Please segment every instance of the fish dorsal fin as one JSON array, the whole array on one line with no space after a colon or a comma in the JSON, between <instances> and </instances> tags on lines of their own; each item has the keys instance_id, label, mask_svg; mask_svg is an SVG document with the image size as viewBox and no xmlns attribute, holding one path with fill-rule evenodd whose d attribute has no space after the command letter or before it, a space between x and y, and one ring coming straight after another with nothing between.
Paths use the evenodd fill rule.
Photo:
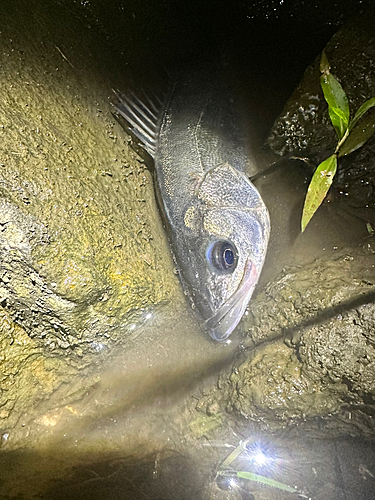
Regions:
<instances>
[{"instance_id":1,"label":"fish dorsal fin","mask_svg":"<svg viewBox=\"0 0 375 500\"><path fill-rule=\"evenodd\" d=\"M164 99L159 98L156 94L143 92L138 96L131 92L124 94L114 91L118 101L113 103L116 113L125 119L132 134L141 142L139 144L153 159L155 155L157 137L159 130L159 126L163 110Z\"/></svg>"}]
</instances>

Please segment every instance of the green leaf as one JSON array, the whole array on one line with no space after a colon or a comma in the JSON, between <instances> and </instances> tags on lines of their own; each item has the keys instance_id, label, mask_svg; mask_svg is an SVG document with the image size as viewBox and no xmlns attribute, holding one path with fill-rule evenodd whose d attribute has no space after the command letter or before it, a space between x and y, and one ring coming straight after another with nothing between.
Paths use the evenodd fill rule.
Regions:
<instances>
[{"instance_id":1,"label":"green leaf","mask_svg":"<svg viewBox=\"0 0 375 500\"><path fill-rule=\"evenodd\" d=\"M301 230L303 232L314 214L321 204L325 197L332 183L337 167L337 155L333 154L319 165L316 170L309 185L304 205L301 223Z\"/></svg>"},{"instance_id":2,"label":"green leaf","mask_svg":"<svg viewBox=\"0 0 375 500\"><path fill-rule=\"evenodd\" d=\"M320 64L320 69L321 73L325 73L328 74L330 71L331 66L330 66L325 50L323 50L322 53Z\"/></svg>"},{"instance_id":3,"label":"green leaf","mask_svg":"<svg viewBox=\"0 0 375 500\"><path fill-rule=\"evenodd\" d=\"M329 114L332 124L335 129L339 139L341 139L345 133L349 123L349 106L347 97L341 85L332 74L326 72L321 75L320 81L324 96L329 108Z\"/></svg>"},{"instance_id":4,"label":"green leaf","mask_svg":"<svg viewBox=\"0 0 375 500\"><path fill-rule=\"evenodd\" d=\"M333 125L335 129L339 139L340 139L344 136L346 131L348 127L348 124L347 119L345 115L339 108L335 108L329 107L328 109L330 118Z\"/></svg>"},{"instance_id":5,"label":"green leaf","mask_svg":"<svg viewBox=\"0 0 375 500\"><path fill-rule=\"evenodd\" d=\"M340 148L338 157L346 156L359 148L364 145L367 140L374 134L375 130L375 112L373 112L364 117L363 117L351 131L343 144ZM371 107L370 105L368 109Z\"/></svg>"},{"instance_id":6,"label":"green leaf","mask_svg":"<svg viewBox=\"0 0 375 500\"><path fill-rule=\"evenodd\" d=\"M354 117L349 126L350 130L351 128L352 130L358 121L363 115L365 113L371 108L375 106L375 97L373 97L364 102L357 111Z\"/></svg>"}]
</instances>

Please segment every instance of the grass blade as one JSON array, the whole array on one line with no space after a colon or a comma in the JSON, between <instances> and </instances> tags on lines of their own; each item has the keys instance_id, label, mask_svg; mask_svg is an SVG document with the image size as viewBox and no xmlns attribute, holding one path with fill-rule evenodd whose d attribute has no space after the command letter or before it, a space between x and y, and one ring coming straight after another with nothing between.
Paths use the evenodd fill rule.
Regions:
<instances>
[{"instance_id":1,"label":"grass blade","mask_svg":"<svg viewBox=\"0 0 375 500\"><path fill-rule=\"evenodd\" d=\"M230 465L244 450L244 449L241 442L228 456L221 465L221 468L224 469L230 466Z\"/></svg>"},{"instance_id":2,"label":"grass blade","mask_svg":"<svg viewBox=\"0 0 375 500\"><path fill-rule=\"evenodd\" d=\"M299 492L294 488L278 481L268 478L264 476L249 472L243 471L237 471L236 473L237 477L250 480L285 491L293 493Z\"/></svg>"}]
</instances>

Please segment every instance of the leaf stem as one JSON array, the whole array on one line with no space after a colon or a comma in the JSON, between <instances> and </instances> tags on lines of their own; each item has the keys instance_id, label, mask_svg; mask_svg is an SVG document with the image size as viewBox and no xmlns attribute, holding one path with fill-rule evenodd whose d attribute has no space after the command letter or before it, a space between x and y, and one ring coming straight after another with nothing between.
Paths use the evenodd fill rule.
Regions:
<instances>
[{"instance_id":1,"label":"leaf stem","mask_svg":"<svg viewBox=\"0 0 375 500\"><path fill-rule=\"evenodd\" d=\"M344 135L343 136L338 142L335 150L334 153L334 154L338 155L336 154L338 153L340 148L343 144L349 135L349 125L346 130Z\"/></svg>"}]
</instances>

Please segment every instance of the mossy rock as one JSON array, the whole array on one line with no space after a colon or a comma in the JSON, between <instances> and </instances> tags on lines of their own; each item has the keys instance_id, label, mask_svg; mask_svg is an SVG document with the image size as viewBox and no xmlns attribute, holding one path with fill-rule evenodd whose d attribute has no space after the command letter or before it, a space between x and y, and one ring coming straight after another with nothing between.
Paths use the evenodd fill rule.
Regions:
<instances>
[{"instance_id":1,"label":"mossy rock","mask_svg":"<svg viewBox=\"0 0 375 500\"><path fill-rule=\"evenodd\" d=\"M106 355L116 344L125 348L134 336L133 325L141 321L144 314L170 298L179 288L168 246L155 201L152 175L143 162L130 148L130 139L112 116L112 87L121 85L109 77L110 53L107 59L107 69L102 71L93 49L96 40L90 40L89 30L60 7L31 2L28 9L17 3L1 8L0 122L0 312L2 335L2 391L0 401L3 428L11 428L18 416L43 401L80 371L87 376L98 355Z\"/></svg>"}]
</instances>

